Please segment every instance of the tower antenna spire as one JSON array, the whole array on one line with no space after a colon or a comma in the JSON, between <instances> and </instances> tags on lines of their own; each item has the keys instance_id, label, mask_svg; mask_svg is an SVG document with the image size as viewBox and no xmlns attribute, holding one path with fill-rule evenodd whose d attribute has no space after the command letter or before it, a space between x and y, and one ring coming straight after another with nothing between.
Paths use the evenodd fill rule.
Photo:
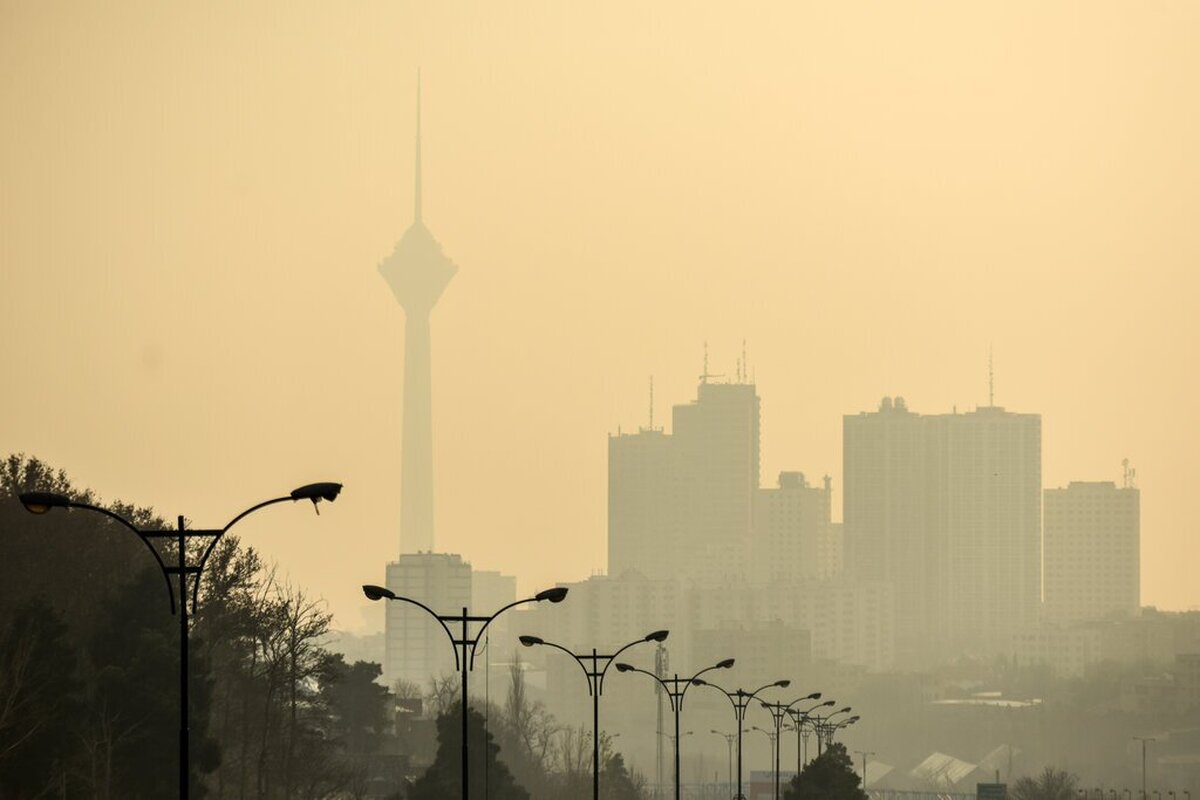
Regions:
<instances>
[{"instance_id":1,"label":"tower antenna spire","mask_svg":"<svg viewBox=\"0 0 1200 800\"><path fill-rule=\"evenodd\" d=\"M994 380L993 357L992 345L989 345L988 368L988 380L989 396L988 403L989 407L994 406Z\"/></svg>"},{"instance_id":2,"label":"tower antenna spire","mask_svg":"<svg viewBox=\"0 0 1200 800\"><path fill-rule=\"evenodd\" d=\"M415 162L414 203L414 221L420 224L423 220L422 195L422 163L421 140L421 73L418 67L417 74L416 112Z\"/></svg>"},{"instance_id":3,"label":"tower antenna spire","mask_svg":"<svg viewBox=\"0 0 1200 800\"><path fill-rule=\"evenodd\" d=\"M742 365L740 382L744 383L747 382L747 376L749 371L746 350L746 341L744 337L742 341L741 366Z\"/></svg>"}]
</instances>

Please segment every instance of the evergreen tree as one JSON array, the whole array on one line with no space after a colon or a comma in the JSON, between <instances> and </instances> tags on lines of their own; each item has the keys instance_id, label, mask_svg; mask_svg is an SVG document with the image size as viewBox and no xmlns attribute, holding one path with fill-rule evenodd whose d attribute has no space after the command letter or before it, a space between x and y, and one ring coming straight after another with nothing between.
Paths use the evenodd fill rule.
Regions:
<instances>
[{"instance_id":1,"label":"evergreen tree","mask_svg":"<svg viewBox=\"0 0 1200 800\"><path fill-rule=\"evenodd\" d=\"M460 707L456 704L437 719L439 748L433 764L415 783L409 793L409 800L446 800L461 795L461 726ZM487 773L488 787L487 796L493 800L529 800L529 793L517 784L504 763L498 760L499 748L485 731L483 716L470 709L468 716L468 740L470 744L470 797L483 797L485 793L485 763Z\"/></svg>"},{"instance_id":2,"label":"evergreen tree","mask_svg":"<svg viewBox=\"0 0 1200 800\"><path fill-rule=\"evenodd\" d=\"M794 778L787 787L784 796L785 800L866 800L867 796L860 785L860 780L843 743L830 743L822 754L807 764L799 775Z\"/></svg>"}]
</instances>

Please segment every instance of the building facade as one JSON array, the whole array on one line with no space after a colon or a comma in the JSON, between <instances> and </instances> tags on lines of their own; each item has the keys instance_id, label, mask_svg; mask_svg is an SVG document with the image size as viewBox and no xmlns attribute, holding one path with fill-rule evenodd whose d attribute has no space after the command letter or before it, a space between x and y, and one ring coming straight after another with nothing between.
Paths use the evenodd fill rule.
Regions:
<instances>
[{"instance_id":1,"label":"building facade","mask_svg":"<svg viewBox=\"0 0 1200 800\"><path fill-rule=\"evenodd\" d=\"M1044 611L1047 621L1061 623L1130 617L1138 613L1140 605L1140 492L1132 486L1119 488L1112 482L1071 482L1067 488L1047 489L1044 495Z\"/></svg>"}]
</instances>

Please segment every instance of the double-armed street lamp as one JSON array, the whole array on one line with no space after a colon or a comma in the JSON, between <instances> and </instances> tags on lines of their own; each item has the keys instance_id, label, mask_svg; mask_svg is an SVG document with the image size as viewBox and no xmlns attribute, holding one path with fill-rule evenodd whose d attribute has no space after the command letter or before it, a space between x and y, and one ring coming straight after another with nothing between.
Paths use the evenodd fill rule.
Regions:
<instances>
[{"instance_id":1,"label":"double-armed street lamp","mask_svg":"<svg viewBox=\"0 0 1200 800\"><path fill-rule=\"evenodd\" d=\"M689 678L682 678L677 674L670 678L660 677L654 673L619 661L615 666L620 673L637 672L648 676L655 680L666 692L670 701L675 721L674 754L675 773L674 782L674 800L681 800L680 747L679 737L680 731L680 717L683 700L689 687L693 685L705 685L699 676L715 669L728 669L734 665L735 659L729 658L702 669Z\"/></svg>"},{"instance_id":2,"label":"double-armed street lamp","mask_svg":"<svg viewBox=\"0 0 1200 800\"><path fill-rule=\"evenodd\" d=\"M1147 800L1146 788L1147 780L1146 764L1147 744L1157 740L1153 737L1141 737L1135 736L1131 739L1141 742L1141 763L1142 785L1141 792L1143 800Z\"/></svg>"},{"instance_id":3,"label":"double-armed street lamp","mask_svg":"<svg viewBox=\"0 0 1200 800\"><path fill-rule=\"evenodd\" d=\"M788 704L778 703L771 703L759 698L760 705L771 713L773 719L775 732L774 743L774 800L780 800L780 745L782 737L784 719L788 718L790 710L798 703L821 699L821 692L816 692L809 695L798 698Z\"/></svg>"},{"instance_id":4,"label":"double-armed street lamp","mask_svg":"<svg viewBox=\"0 0 1200 800\"><path fill-rule=\"evenodd\" d=\"M865 792L867 788L867 760L868 756L875 755L875 751L867 751L855 750L854 753L862 756L862 788Z\"/></svg>"},{"instance_id":5,"label":"double-armed street lamp","mask_svg":"<svg viewBox=\"0 0 1200 800\"><path fill-rule=\"evenodd\" d=\"M823 717L815 716L812 719L814 720L813 727L817 734L818 752L818 757L822 754L832 732L832 726L831 719L841 714L849 713L852 709L849 705Z\"/></svg>"},{"instance_id":6,"label":"double-armed street lamp","mask_svg":"<svg viewBox=\"0 0 1200 800\"><path fill-rule=\"evenodd\" d=\"M732 787L733 779L732 775L733 769L733 744L737 738L737 734L729 734L718 731L711 728L710 733L715 734L723 738L727 745L727 758L728 762L727 781L727 792L732 792Z\"/></svg>"},{"instance_id":7,"label":"double-armed street lamp","mask_svg":"<svg viewBox=\"0 0 1200 800\"><path fill-rule=\"evenodd\" d=\"M697 685L708 686L724 694L731 703L734 710L737 734L737 793L734 800L745 800L742 791L743 761L742 734L746 711L749 705L757 696L760 692L772 687L785 688L790 685L790 680L785 679L766 684L751 692L747 692L740 688L732 692L726 690L715 684L700 680L694 681Z\"/></svg>"},{"instance_id":8,"label":"double-armed street lamp","mask_svg":"<svg viewBox=\"0 0 1200 800\"><path fill-rule=\"evenodd\" d=\"M648 642L661 643L668 638L669 630L658 630L623 646L611 655L600 655L594 647L590 654L579 654L563 646L535 636L525 635L519 637L520 642L526 647L543 646L554 648L562 651L573 657L584 671L593 705L593 799L599 800L600 751L599 736L599 699L602 693L605 674L618 656L626 650L636 645Z\"/></svg>"},{"instance_id":9,"label":"double-armed street lamp","mask_svg":"<svg viewBox=\"0 0 1200 800\"><path fill-rule=\"evenodd\" d=\"M826 707L833 707L837 702L831 699L804 709L792 707L787 711L793 722L794 729L797 734L797 774L802 771L807 759L807 744L809 733L809 728L815 724L814 717L808 716L816 709Z\"/></svg>"},{"instance_id":10,"label":"double-armed street lamp","mask_svg":"<svg viewBox=\"0 0 1200 800\"><path fill-rule=\"evenodd\" d=\"M831 744L834 740L834 737L838 731L849 726L857 723L860 719L859 715L855 715L835 723L827 725L827 744Z\"/></svg>"},{"instance_id":11,"label":"double-armed street lamp","mask_svg":"<svg viewBox=\"0 0 1200 800\"><path fill-rule=\"evenodd\" d=\"M200 579L209 556L222 536L239 521L254 512L271 505L289 501L310 500L315 506L322 500L332 502L337 498L342 487L339 483L324 482L302 486L284 496L261 502L241 512L220 529L186 529L184 516L178 516L176 530L143 530L121 515L105 508L73 500L65 495L47 492L29 492L18 495L20 502L31 513L41 515L55 509L79 509L103 515L129 529L145 544L161 570L167 586L172 615L178 614L180 629L180 709L179 748L179 797L187 799L190 788L189 726L189 612L188 595L191 594L191 613L195 613L198 600ZM176 551L173 565L169 566L155 545L157 541L173 543ZM196 560L191 559L188 545L191 540L207 541ZM177 606L175 595L177 590L179 597Z\"/></svg>"},{"instance_id":12,"label":"double-armed street lamp","mask_svg":"<svg viewBox=\"0 0 1200 800\"><path fill-rule=\"evenodd\" d=\"M439 614L419 601L398 595L386 588L374 585L363 585L364 596L373 601L385 600L407 603L421 608L437 621L448 636L455 654L456 666L461 675L461 800L467 800L469 796L468 699L468 676L473 667L478 644L490 623L502 613L518 605L546 601L558 604L568 595L567 587L556 587L539 592L535 596L510 603L487 616L471 615L465 606L460 614ZM457 639L447 623L455 623L460 626L461 634ZM471 623L483 623L473 636L470 629Z\"/></svg>"}]
</instances>

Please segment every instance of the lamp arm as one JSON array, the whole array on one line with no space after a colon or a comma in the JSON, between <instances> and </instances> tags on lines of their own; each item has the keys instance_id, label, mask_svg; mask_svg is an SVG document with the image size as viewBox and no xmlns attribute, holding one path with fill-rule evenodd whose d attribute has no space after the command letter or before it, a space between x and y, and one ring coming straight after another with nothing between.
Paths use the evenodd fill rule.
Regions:
<instances>
[{"instance_id":1,"label":"lamp arm","mask_svg":"<svg viewBox=\"0 0 1200 800\"><path fill-rule=\"evenodd\" d=\"M516 606L533 602L538 602L537 598L526 598L524 599L515 601L504 606L489 616L477 633L471 646L469 662L469 669L473 670L476 650L478 643L482 637L484 632L493 621L504 612Z\"/></svg>"},{"instance_id":2,"label":"lamp arm","mask_svg":"<svg viewBox=\"0 0 1200 800\"><path fill-rule=\"evenodd\" d=\"M221 528L217 538L224 534L232 527L242 519L258 510L268 506L286 501L293 501L292 496L284 496L261 502L243 511L237 515Z\"/></svg>"},{"instance_id":3,"label":"lamp arm","mask_svg":"<svg viewBox=\"0 0 1200 800\"><path fill-rule=\"evenodd\" d=\"M574 653L574 652L563 646L553 642L542 640L541 645L555 648L566 653L574 659L579 665L583 671L588 684L589 692L589 697L593 690L591 676L581 657Z\"/></svg>"},{"instance_id":4,"label":"lamp arm","mask_svg":"<svg viewBox=\"0 0 1200 800\"><path fill-rule=\"evenodd\" d=\"M386 598L390 601L396 601L408 603L417 606L425 611L436 620L446 633L450 641L455 655L456 665L456 670L461 668L458 651L457 643L452 632L439 615L430 608L422 603L413 599L401 596Z\"/></svg>"},{"instance_id":5,"label":"lamp arm","mask_svg":"<svg viewBox=\"0 0 1200 800\"><path fill-rule=\"evenodd\" d=\"M150 542L146 535L131 522L118 514L102 507L72 501L68 503L68 507L81 509L94 512L106 516L132 531L145 545L158 564L162 573L167 587L172 616L176 613L176 604L174 596L174 592L166 566L157 550ZM186 602L185 598L181 596L180 602Z\"/></svg>"},{"instance_id":6,"label":"lamp arm","mask_svg":"<svg viewBox=\"0 0 1200 800\"><path fill-rule=\"evenodd\" d=\"M604 678L609 668L624 651L638 644L644 643L647 639L641 639L627 644L616 651L613 655L609 657L603 669L601 670L598 678L597 691L601 691L602 689Z\"/></svg>"}]
</instances>

